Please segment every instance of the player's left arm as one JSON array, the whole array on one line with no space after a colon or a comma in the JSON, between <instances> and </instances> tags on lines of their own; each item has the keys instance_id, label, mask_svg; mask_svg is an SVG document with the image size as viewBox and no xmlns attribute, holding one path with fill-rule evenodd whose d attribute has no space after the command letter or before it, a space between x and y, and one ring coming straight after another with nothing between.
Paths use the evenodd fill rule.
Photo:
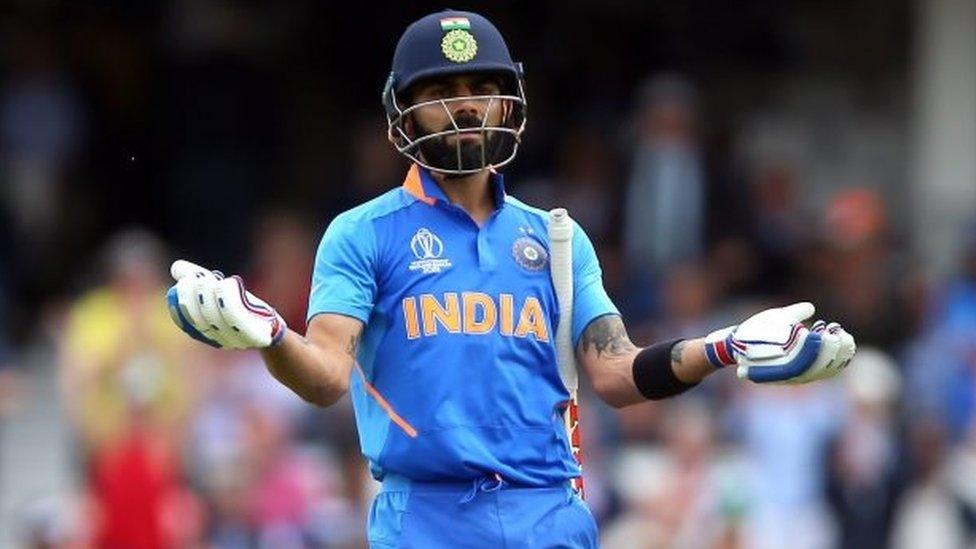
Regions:
<instances>
[{"instance_id":1,"label":"player's left arm","mask_svg":"<svg viewBox=\"0 0 976 549\"><path fill-rule=\"evenodd\" d=\"M802 323L814 314L813 304L803 302L784 307L767 309L752 316L740 324L717 330L704 337L660 342L642 349L632 344L620 315L610 314L598 317L588 324L579 340L576 352L578 361L586 371L598 395L611 406L620 407L650 399L662 399L679 394L695 386L710 374L727 366L736 366L738 377L760 383L796 384L832 377L845 368L856 351L855 339L838 324L818 320L809 328Z\"/></svg>"},{"instance_id":2,"label":"player's left arm","mask_svg":"<svg viewBox=\"0 0 976 549\"><path fill-rule=\"evenodd\" d=\"M647 400L677 394L696 384L713 370L704 357L703 343L701 339L659 343L646 348L640 348L631 341L621 316L604 289L601 268L591 241L579 226L575 224L572 249L574 290L572 327L577 362L585 371L599 396L611 406L621 407ZM658 385L649 392L646 381L653 380ZM650 361L657 366L651 369L644 367Z\"/></svg>"},{"instance_id":3,"label":"player's left arm","mask_svg":"<svg viewBox=\"0 0 976 549\"><path fill-rule=\"evenodd\" d=\"M630 339L621 316L617 314L608 314L594 319L584 330L576 349L577 361L586 372L597 394L608 404L615 407L621 407L649 400L648 396L641 392L635 379L635 362L642 353L659 361L660 377L662 382L669 382L674 392L665 396L682 392L695 385L716 369L706 359L703 338L662 343L645 348L638 347ZM665 359L673 379L669 379L668 372L662 369Z\"/></svg>"}]
</instances>

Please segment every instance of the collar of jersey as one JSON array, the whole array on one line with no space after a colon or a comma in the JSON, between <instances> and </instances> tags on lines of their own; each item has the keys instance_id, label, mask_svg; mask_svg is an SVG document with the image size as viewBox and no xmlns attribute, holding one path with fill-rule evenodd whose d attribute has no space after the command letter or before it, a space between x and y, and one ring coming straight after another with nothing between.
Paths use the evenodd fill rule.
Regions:
<instances>
[{"instance_id":1,"label":"collar of jersey","mask_svg":"<svg viewBox=\"0 0 976 549\"><path fill-rule=\"evenodd\" d=\"M438 203L449 206L450 202L428 170L416 164L412 164L406 175L403 185L405 191L426 204L433 206ZM496 210L504 206L506 196L502 173L492 172L490 182L495 200Z\"/></svg>"}]
</instances>

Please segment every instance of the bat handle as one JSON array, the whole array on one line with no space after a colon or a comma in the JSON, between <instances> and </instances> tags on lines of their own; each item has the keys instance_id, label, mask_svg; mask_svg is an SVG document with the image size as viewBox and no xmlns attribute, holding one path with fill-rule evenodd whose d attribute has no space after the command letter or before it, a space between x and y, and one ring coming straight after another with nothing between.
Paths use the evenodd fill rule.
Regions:
<instances>
[{"instance_id":1,"label":"bat handle","mask_svg":"<svg viewBox=\"0 0 976 549\"><path fill-rule=\"evenodd\" d=\"M549 232L550 238L554 241L569 241L572 237L572 225L566 208L557 208L550 211L550 219Z\"/></svg>"}]
</instances>

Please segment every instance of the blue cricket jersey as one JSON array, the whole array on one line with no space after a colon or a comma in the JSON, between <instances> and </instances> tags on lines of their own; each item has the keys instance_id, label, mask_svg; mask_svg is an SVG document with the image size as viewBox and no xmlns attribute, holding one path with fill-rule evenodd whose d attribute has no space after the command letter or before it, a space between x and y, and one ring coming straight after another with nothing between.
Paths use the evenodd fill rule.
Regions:
<instances>
[{"instance_id":1,"label":"blue cricket jersey","mask_svg":"<svg viewBox=\"0 0 976 549\"><path fill-rule=\"evenodd\" d=\"M540 486L556 484L581 474L570 452L561 414L569 395L558 374L553 340L560 315L549 272L547 214L506 195L500 174L491 176L496 209L480 228L462 208L451 204L427 171L414 164L403 185L336 217L325 232L317 252L308 312L309 319L320 313L338 313L359 319L366 323L350 388L363 455L369 460L373 476L381 481L389 472L416 481L462 481L497 473L510 482ZM577 224L573 239L574 299L573 340L575 345L590 320L617 310L604 291L600 267L591 242Z\"/></svg>"}]
</instances>

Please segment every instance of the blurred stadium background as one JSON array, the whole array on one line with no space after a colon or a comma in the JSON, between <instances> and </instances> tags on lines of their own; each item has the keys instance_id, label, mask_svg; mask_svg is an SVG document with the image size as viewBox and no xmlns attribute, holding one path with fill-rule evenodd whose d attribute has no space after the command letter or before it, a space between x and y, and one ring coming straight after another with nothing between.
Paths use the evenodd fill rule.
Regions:
<instances>
[{"instance_id":1,"label":"blurred stadium background","mask_svg":"<svg viewBox=\"0 0 976 549\"><path fill-rule=\"evenodd\" d=\"M818 316L839 320L859 339L859 356L843 377L811 387L757 388L720 374L679 400L614 411L585 395L583 422L588 498L610 548L958 548L976 541L976 0L563 1L466 3L494 20L527 70L529 121L524 148L507 173L511 192L540 207L567 206L599 246L606 283L639 342L707 332L766 305L808 298L819 306ZM168 2L23 0L0 6L0 489L0 547L362 547L365 509L374 486L365 475L348 400L326 411L306 405L270 380L256 354L216 353L190 343L171 327L162 300L169 260L180 256L239 274L301 331L314 246L332 216L401 182L405 166L385 140L379 97L396 40L406 24L444 5L412 1L380 6L312 1L187 0Z\"/></svg>"}]
</instances>

